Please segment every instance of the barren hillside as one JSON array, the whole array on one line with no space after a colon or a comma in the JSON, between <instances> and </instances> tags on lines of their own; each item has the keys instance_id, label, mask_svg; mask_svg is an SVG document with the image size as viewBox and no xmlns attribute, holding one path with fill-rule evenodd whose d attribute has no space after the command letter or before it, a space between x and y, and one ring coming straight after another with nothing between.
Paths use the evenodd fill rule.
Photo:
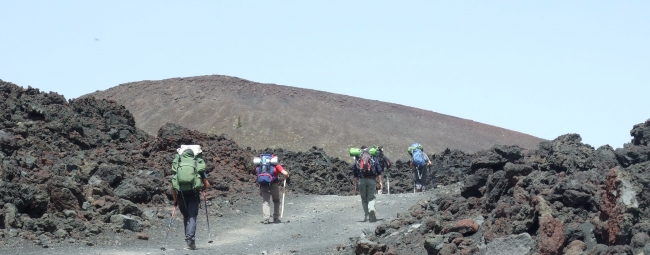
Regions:
<instances>
[{"instance_id":1,"label":"barren hillside","mask_svg":"<svg viewBox=\"0 0 650 255\"><path fill-rule=\"evenodd\" d=\"M518 132L455 117L406 106L331 93L272 84L262 84L234 77L215 75L128 83L87 95L113 100L125 106L134 116L138 127L154 135L164 123L171 122L210 134L226 134L242 146L255 149L274 148L284 148L289 150L304 151L314 146L321 147L333 156L344 158L348 148L363 145L384 145L388 156L395 159L406 157L405 149L413 142L421 142L430 153L438 153L447 148L473 152L491 147L496 144L505 145L518 145L524 148L535 148L542 139Z\"/></svg>"}]
</instances>

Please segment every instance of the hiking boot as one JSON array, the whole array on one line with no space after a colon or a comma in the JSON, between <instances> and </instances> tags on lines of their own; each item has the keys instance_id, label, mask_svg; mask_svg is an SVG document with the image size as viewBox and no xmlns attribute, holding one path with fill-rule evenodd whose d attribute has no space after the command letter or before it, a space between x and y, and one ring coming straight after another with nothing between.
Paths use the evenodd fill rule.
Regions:
<instances>
[{"instance_id":1,"label":"hiking boot","mask_svg":"<svg viewBox=\"0 0 650 255\"><path fill-rule=\"evenodd\" d=\"M264 224L269 224L269 219L265 219L261 222Z\"/></svg>"},{"instance_id":2,"label":"hiking boot","mask_svg":"<svg viewBox=\"0 0 650 255\"><path fill-rule=\"evenodd\" d=\"M282 223L282 221L278 218L274 218L273 223Z\"/></svg>"},{"instance_id":3,"label":"hiking boot","mask_svg":"<svg viewBox=\"0 0 650 255\"><path fill-rule=\"evenodd\" d=\"M363 221L363 222L367 222L368 220L368 215L365 215Z\"/></svg>"},{"instance_id":4,"label":"hiking boot","mask_svg":"<svg viewBox=\"0 0 650 255\"><path fill-rule=\"evenodd\" d=\"M188 250L196 250L195 241L193 240L186 240L186 245L185 249Z\"/></svg>"},{"instance_id":5,"label":"hiking boot","mask_svg":"<svg viewBox=\"0 0 650 255\"><path fill-rule=\"evenodd\" d=\"M376 216L375 210L371 210L370 212L369 219L370 217L370 222L375 222L377 221Z\"/></svg>"}]
</instances>

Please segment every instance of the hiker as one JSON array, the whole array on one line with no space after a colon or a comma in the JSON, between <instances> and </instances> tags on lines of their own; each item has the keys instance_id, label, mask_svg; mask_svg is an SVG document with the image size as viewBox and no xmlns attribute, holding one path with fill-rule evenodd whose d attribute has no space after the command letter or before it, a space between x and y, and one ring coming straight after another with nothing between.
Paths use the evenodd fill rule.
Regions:
<instances>
[{"instance_id":1,"label":"hiker","mask_svg":"<svg viewBox=\"0 0 650 255\"><path fill-rule=\"evenodd\" d=\"M414 173L414 180L415 184L414 186L415 192L423 192L425 189L427 174L427 167L432 165L430 160L419 143L413 143L407 150L411 157L410 166Z\"/></svg>"},{"instance_id":2,"label":"hiker","mask_svg":"<svg viewBox=\"0 0 650 255\"><path fill-rule=\"evenodd\" d=\"M360 193L364 212L364 222L368 221L372 222L376 222L375 200L376 184L378 179L380 185L380 189L383 189L382 171L381 166L377 160L372 156L370 154L369 149L365 146L361 146L359 155L355 157L355 163L353 166L353 183L355 192Z\"/></svg>"},{"instance_id":3,"label":"hiker","mask_svg":"<svg viewBox=\"0 0 650 255\"><path fill-rule=\"evenodd\" d=\"M181 145L176 154L172 163L172 171L174 174L172 177L172 187L171 191L174 203L174 207L178 206L183 218L185 233L186 249L192 250L196 249L195 243L196 221L199 212L200 196L199 191L205 189L209 189L210 185L207 179L207 175L205 172L205 162L203 159L201 149L199 145Z\"/></svg>"},{"instance_id":4,"label":"hiker","mask_svg":"<svg viewBox=\"0 0 650 255\"><path fill-rule=\"evenodd\" d=\"M285 179L289 180L289 174L278 162L277 156L271 153L264 153L254 158L254 163L256 167L257 184L258 182L260 190L260 195L263 199L262 207L263 215L262 223L268 224L270 220L270 200L272 199L274 207L273 219L273 223L280 223L280 207L279 184L279 174L284 175Z\"/></svg>"},{"instance_id":5,"label":"hiker","mask_svg":"<svg viewBox=\"0 0 650 255\"><path fill-rule=\"evenodd\" d=\"M383 146L378 146L377 149L376 154L376 158L380 165L382 170L382 177L387 176L385 177L389 177L388 174L387 170L391 167L392 164L388 157L385 156ZM383 187L383 185L379 192L382 193ZM384 178L384 179L388 181L388 178ZM379 182L381 183L383 184L383 182Z\"/></svg>"}]
</instances>

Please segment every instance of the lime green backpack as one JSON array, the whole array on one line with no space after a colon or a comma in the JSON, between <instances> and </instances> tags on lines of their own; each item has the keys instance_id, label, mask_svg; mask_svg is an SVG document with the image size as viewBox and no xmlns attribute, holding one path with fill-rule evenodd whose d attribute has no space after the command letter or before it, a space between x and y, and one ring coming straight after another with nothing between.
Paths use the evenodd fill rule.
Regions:
<instances>
[{"instance_id":1,"label":"lime green backpack","mask_svg":"<svg viewBox=\"0 0 650 255\"><path fill-rule=\"evenodd\" d=\"M173 175L172 180L172 185L174 189L179 191L198 190L203 189L203 184L201 176L203 176L205 172L205 162L202 156L202 152L199 145L182 145L181 148L177 149L178 152L175 156L172 163L172 171Z\"/></svg>"},{"instance_id":2,"label":"lime green backpack","mask_svg":"<svg viewBox=\"0 0 650 255\"><path fill-rule=\"evenodd\" d=\"M362 151L360 148L350 148L349 153L350 156L355 157L361 155ZM377 154L378 148L376 147L371 147L373 148L369 148L368 150L371 156L375 157Z\"/></svg>"}]
</instances>

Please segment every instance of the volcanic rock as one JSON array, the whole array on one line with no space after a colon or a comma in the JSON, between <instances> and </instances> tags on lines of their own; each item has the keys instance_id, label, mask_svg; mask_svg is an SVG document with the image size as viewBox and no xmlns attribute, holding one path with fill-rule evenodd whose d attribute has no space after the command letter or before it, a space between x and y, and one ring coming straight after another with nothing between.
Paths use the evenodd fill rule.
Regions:
<instances>
[{"instance_id":1,"label":"volcanic rock","mask_svg":"<svg viewBox=\"0 0 650 255\"><path fill-rule=\"evenodd\" d=\"M464 219L455 223L455 225L449 229L448 228L448 232L457 232L463 235L469 235L473 234L477 232L479 228L479 226L474 220L470 219Z\"/></svg>"},{"instance_id":2,"label":"volcanic rock","mask_svg":"<svg viewBox=\"0 0 650 255\"><path fill-rule=\"evenodd\" d=\"M524 255L529 254L534 244L534 241L528 233L525 233L517 235L513 235L495 239L495 240L489 243L485 249L486 251L485 255L496 255L503 254L520 255Z\"/></svg>"},{"instance_id":3,"label":"volcanic rock","mask_svg":"<svg viewBox=\"0 0 650 255\"><path fill-rule=\"evenodd\" d=\"M114 215L110 217L110 222L123 229L127 229L132 231L134 232L138 232L142 231L142 221L138 219L124 215L119 214L121 215Z\"/></svg>"},{"instance_id":4,"label":"volcanic rock","mask_svg":"<svg viewBox=\"0 0 650 255\"><path fill-rule=\"evenodd\" d=\"M4 204L4 206L3 210L4 214L3 219L4 217L4 222L3 226L6 228L20 228L20 224L17 218L17 214L18 210L17 210L16 206L10 203L6 203L8 204Z\"/></svg>"},{"instance_id":5,"label":"volcanic rock","mask_svg":"<svg viewBox=\"0 0 650 255\"><path fill-rule=\"evenodd\" d=\"M586 244L583 242L579 240L577 240L570 242L566 247L564 253L566 255L579 255L584 253L582 252L586 250Z\"/></svg>"},{"instance_id":6,"label":"volcanic rock","mask_svg":"<svg viewBox=\"0 0 650 255\"><path fill-rule=\"evenodd\" d=\"M630 135L634 137L633 138L631 142L633 145L644 146L650 146L650 119L642 123L634 125L632 130L630 131Z\"/></svg>"}]
</instances>

